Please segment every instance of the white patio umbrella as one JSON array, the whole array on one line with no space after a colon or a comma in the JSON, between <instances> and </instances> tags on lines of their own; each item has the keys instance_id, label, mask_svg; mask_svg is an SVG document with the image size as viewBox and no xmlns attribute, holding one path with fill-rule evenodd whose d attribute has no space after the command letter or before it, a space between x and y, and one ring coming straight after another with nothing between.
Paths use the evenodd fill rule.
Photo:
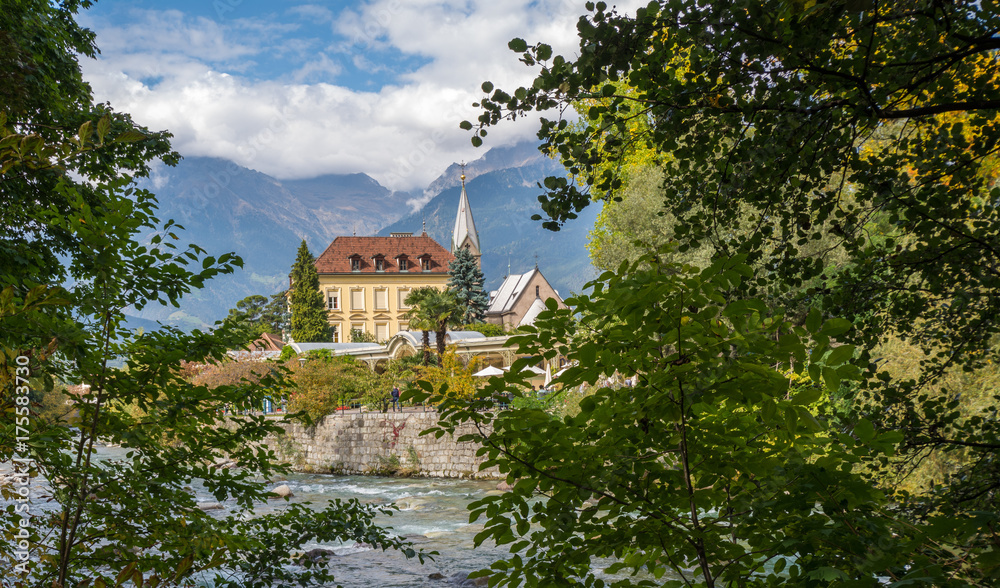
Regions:
<instances>
[{"instance_id":1,"label":"white patio umbrella","mask_svg":"<svg viewBox=\"0 0 1000 588\"><path fill-rule=\"evenodd\" d=\"M552 380L552 376L550 364L546 363L545 372L545 378L544 382L543 387L547 388L550 384Z\"/></svg>"},{"instance_id":2,"label":"white patio umbrella","mask_svg":"<svg viewBox=\"0 0 1000 588\"><path fill-rule=\"evenodd\" d=\"M544 375L545 371L537 367L533 366L526 366L522 368L521 372L530 372L537 376ZM506 366L502 368L505 371L510 371L510 366Z\"/></svg>"},{"instance_id":3,"label":"white patio umbrella","mask_svg":"<svg viewBox=\"0 0 1000 588\"><path fill-rule=\"evenodd\" d=\"M487 367L473 374L474 377L487 377L491 376L502 375L504 371L495 367L491 366L487 366Z\"/></svg>"}]
</instances>

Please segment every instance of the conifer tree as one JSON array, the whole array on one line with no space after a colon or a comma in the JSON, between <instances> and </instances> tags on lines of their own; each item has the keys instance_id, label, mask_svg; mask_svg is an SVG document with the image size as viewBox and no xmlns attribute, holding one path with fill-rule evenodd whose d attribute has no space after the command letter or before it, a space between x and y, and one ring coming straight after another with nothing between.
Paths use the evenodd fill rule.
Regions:
<instances>
[{"instance_id":1,"label":"conifer tree","mask_svg":"<svg viewBox=\"0 0 1000 588\"><path fill-rule=\"evenodd\" d=\"M310 252L304 239L297 252L296 259L291 272L292 281L291 304L291 335L294 341L302 343L307 342L329 342L332 338L330 334L328 321L322 293L319 289L319 279L314 263L315 259Z\"/></svg>"},{"instance_id":2,"label":"conifer tree","mask_svg":"<svg viewBox=\"0 0 1000 588\"><path fill-rule=\"evenodd\" d=\"M456 259L449 264L449 278L448 286L456 295L463 309L462 322L466 324L482 322L489 303L488 296L483 290L484 276L471 252L465 248L460 248L455 254Z\"/></svg>"}]
</instances>

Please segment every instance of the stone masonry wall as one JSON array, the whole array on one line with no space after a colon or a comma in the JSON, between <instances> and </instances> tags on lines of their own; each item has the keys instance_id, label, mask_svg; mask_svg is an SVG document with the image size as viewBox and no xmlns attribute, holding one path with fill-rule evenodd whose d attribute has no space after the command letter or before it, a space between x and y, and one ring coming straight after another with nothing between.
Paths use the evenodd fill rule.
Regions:
<instances>
[{"instance_id":1,"label":"stone masonry wall","mask_svg":"<svg viewBox=\"0 0 1000 588\"><path fill-rule=\"evenodd\" d=\"M458 443L456 439L473 431L472 426L464 425L457 429L454 437L446 434L437 439L433 434L421 436L420 432L437 424L437 412L370 412L339 414L326 417L313 428L306 428L298 423L284 423L286 434L280 438L269 438L267 444L299 471L345 474L397 474L436 477L497 479L501 477L495 467L479 472L479 465L485 460L485 456L475 456L480 445L469 442Z\"/></svg>"}]
</instances>

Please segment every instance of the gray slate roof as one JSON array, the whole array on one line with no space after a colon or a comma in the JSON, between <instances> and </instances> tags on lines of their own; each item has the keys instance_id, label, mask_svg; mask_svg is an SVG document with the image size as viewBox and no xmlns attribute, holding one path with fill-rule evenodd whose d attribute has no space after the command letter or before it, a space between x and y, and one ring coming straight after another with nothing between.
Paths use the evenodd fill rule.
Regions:
<instances>
[{"instance_id":1,"label":"gray slate roof","mask_svg":"<svg viewBox=\"0 0 1000 588\"><path fill-rule=\"evenodd\" d=\"M490 305L487 312L492 313L500 313L507 312L511 310L523 291L528 285L530 281L537 269L533 269L524 274L508 276L501 285L499 289L491 293Z\"/></svg>"}]
</instances>

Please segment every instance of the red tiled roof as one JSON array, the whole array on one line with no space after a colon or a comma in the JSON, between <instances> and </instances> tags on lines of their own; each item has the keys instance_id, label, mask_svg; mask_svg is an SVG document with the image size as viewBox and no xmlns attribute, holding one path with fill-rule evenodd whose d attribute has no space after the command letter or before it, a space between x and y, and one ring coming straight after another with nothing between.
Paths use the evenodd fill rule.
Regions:
<instances>
[{"instance_id":1,"label":"red tiled roof","mask_svg":"<svg viewBox=\"0 0 1000 588\"><path fill-rule=\"evenodd\" d=\"M447 273L450 262L455 259L451 253L431 238L425 234L420 236L386 237L369 237L343 236L337 237L317 259L315 263L318 274L352 273L350 257L357 253L360 257L360 273L376 273L373 257L379 254L384 255L385 273L399 273L398 257L402 254L409 257L409 273L421 273L418 258L427 253L430 257L430 273Z\"/></svg>"},{"instance_id":2,"label":"red tiled roof","mask_svg":"<svg viewBox=\"0 0 1000 588\"><path fill-rule=\"evenodd\" d=\"M280 335L268 333L262 333L261 337L250 344L249 348L253 351L281 351L284 345Z\"/></svg>"}]
</instances>

